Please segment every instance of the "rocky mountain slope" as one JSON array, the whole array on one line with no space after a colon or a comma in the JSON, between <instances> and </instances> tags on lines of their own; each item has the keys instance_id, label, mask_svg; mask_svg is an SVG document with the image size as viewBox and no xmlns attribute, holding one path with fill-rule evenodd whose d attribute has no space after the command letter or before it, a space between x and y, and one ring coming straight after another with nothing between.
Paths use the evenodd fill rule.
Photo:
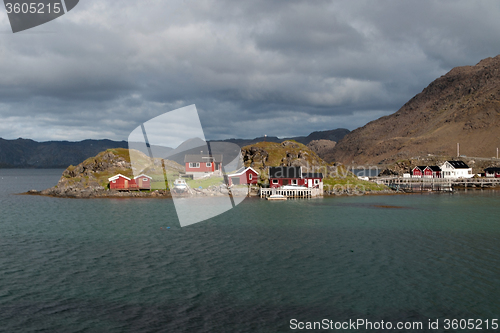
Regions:
<instances>
[{"instance_id":1,"label":"rocky mountain slope","mask_svg":"<svg viewBox=\"0 0 500 333\"><path fill-rule=\"evenodd\" d=\"M500 56L485 59L474 66L457 67L433 82L420 93L407 102L400 110L389 116L383 117L353 131L344 137L325 158L328 161L337 161L348 164L354 161L359 164L381 163L390 163L398 160L427 155L456 156L457 143L460 143L460 153L467 156L484 157L493 157L496 153L496 147L500 147Z\"/></svg>"},{"instance_id":2,"label":"rocky mountain slope","mask_svg":"<svg viewBox=\"0 0 500 333\"><path fill-rule=\"evenodd\" d=\"M326 140L322 140L314 140L307 144L307 147L313 151L319 156L323 159L328 156L336 145L336 141Z\"/></svg>"}]
</instances>

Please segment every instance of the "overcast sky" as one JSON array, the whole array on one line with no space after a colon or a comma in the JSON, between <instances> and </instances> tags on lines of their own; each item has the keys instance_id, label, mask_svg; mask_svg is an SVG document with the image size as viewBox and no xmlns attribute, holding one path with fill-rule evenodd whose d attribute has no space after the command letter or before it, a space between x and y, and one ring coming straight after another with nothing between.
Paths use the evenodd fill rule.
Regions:
<instances>
[{"instance_id":1,"label":"overcast sky","mask_svg":"<svg viewBox=\"0 0 500 333\"><path fill-rule=\"evenodd\" d=\"M482 59L500 54L500 1L388 1L264 0L260 1L126 0L80 0L79 5L59 19L23 32L12 34L5 8L0 11L0 136L10 140L20 137L38 140L126 139L131 131L142 123L165 112L196 103L207 139L250 138L264 135L283 136L306 135L313 131L340 128L354 129L382 116L393 113L435 79L456 66L473 65Z\"/></svg>"}]
</instances>

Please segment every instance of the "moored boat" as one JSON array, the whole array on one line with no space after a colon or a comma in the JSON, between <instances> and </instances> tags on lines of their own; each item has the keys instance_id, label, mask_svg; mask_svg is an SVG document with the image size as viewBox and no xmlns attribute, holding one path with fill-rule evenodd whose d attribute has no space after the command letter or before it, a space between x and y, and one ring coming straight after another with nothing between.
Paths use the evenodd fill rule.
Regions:
<instances>
[{"instance_id":1,"label":"moored boat","mask_svg":"<svg viewBox=\"0 0 500 333\"><path fill-rule=\"evenodd\" d=\"M268 200L287 200L287 197L282 195L277 194L273 194L266 198Z\"/></svg>"}]
</instances>

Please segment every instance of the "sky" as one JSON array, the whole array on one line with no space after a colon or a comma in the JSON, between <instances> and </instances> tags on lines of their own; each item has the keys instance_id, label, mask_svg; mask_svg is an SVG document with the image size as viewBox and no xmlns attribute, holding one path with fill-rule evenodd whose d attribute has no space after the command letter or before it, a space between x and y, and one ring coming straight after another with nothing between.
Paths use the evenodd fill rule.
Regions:
<instances>
[{"instance_id":1,"label":"sky","mask_svg":"<svg viewBox=\"0 0 500 333\"><path fill-rule=\"evenodd\" d=\"M371 0L343 1L257 0L253 1L207 0L119 0L82 0L74 9L56 20L16 34L12 34L5 8L0 9L0 137L7 139L29 138L37 141L99 139L126 140L129 134L142 123L169 111L195 104L207 139L252 138L265 135L282 137L304 135L317 131L339 128L354 129L380 117L393 113L435 79L457 66L474 65L484 58L500 54L500 1L429 1Z\"/></svg>"}]
</instances>

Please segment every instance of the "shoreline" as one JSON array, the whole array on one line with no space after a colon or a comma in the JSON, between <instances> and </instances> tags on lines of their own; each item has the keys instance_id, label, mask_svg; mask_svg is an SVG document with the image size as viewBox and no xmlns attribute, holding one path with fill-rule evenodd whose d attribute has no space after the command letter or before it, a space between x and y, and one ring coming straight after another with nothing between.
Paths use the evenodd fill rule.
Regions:
<instances>
[{"instance_id":1,"label":"shoreline","mask_svg":"<svg viewBox=\"0 0 500 333\"><path fill-rule=\"evenodd\" d=\"M42 193L45 191L30 190L30 191L19 193L13 193L13 195L27 195L48 197L68 199L126 199L130 198L137 199L172 199L176 197L171 195L170 191L162 190L151 192L122 192L114 191L90 192L71 195L62 195L50 193ZM403 195L430 194L453 194L459 192L461 193L483 191L492 191L500 190L500 187L476 188L465 188L455 188L453 192L443 191L424 191L406 192L385 190L379 191L371 191L363 193L353 193L325 194L316 198L338 197L369 196L380 196ZM201 195L181 196L184 198L217 197L223 197L227 194L221 195ZM247 195L244 197L260 197L257 195Z\"/></svg>"}]
</instances>

